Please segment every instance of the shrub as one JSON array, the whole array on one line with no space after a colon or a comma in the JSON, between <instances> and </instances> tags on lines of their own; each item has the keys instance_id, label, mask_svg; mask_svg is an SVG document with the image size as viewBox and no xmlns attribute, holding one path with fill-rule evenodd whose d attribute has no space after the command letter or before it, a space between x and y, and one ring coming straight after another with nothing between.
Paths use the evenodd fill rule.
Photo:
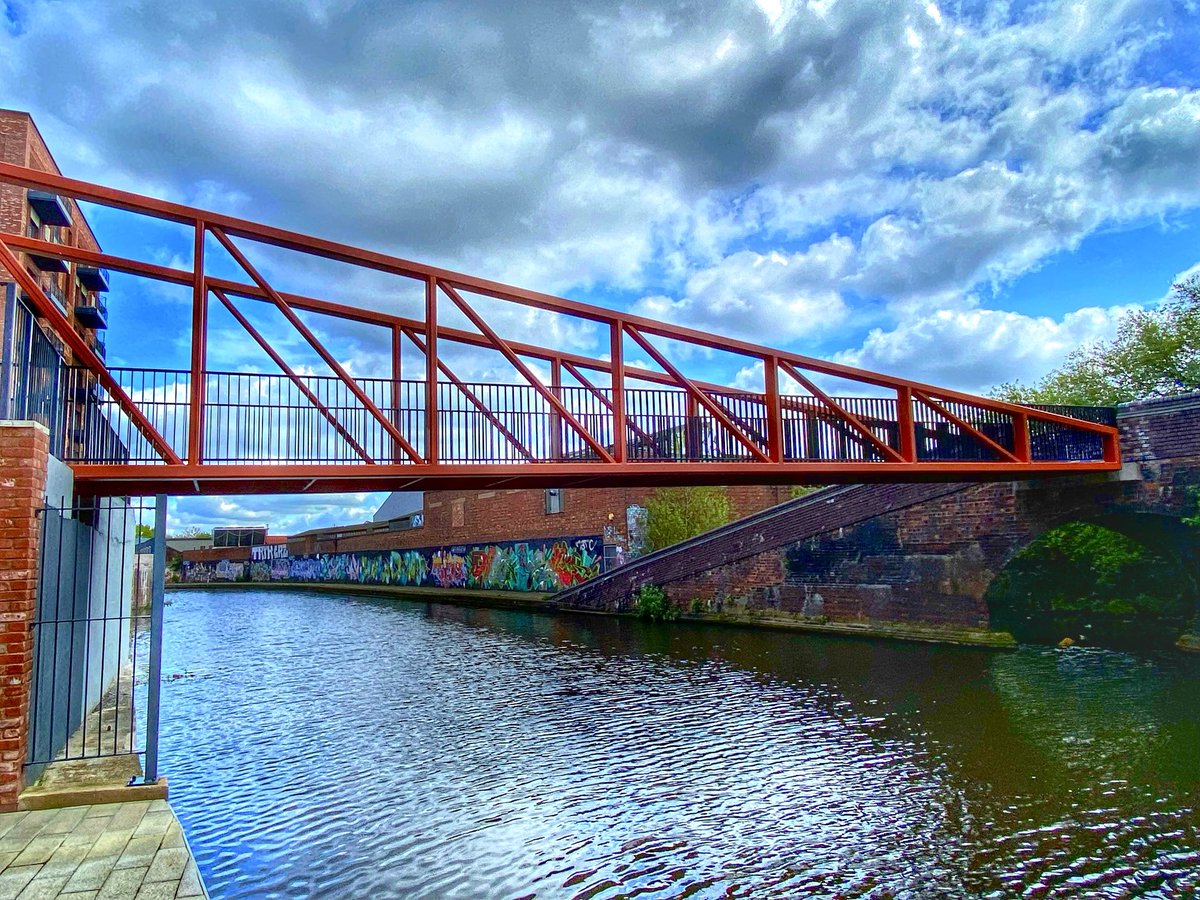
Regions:
<instances>
[{"instance_id":1,"label":"shrub","mask_svg":"<svg viewBox=\"0 0 1200 900\"><path fill-rule=\"evenodd\" d=\"M679 609L671 604L664 590L658 586L646 584L641 586L635 599L634 610L639 617L655 622L672 621L677 620L680 614Z\"/></svg>"}]
</instances>

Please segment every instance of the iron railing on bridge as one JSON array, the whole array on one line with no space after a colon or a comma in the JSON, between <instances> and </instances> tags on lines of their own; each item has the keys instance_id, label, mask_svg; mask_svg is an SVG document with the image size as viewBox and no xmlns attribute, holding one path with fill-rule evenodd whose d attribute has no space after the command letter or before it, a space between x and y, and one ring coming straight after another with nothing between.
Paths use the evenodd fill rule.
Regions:
<instances>
[{"instance_id":1,"label":"iron railing on bridge","mask_svg":"<svg viewBox=\"0 0 1200 900\"><path fill-rule=\"evenodd\" d=\"M206 372L204 379L205 414L202 453L205 462L239 464L409 462L393 438L339 377L303 375L300 380L276 373ZM442 382L437 383L438 460L460 464L505 464L600 461L598 455L536 389L528 385ZM753 462L750 449L682 390L635 388L625 390L626 444L630 461L707 462ZM65 461L81 463L161 463L162 456L125 412L83 367L63 367L57 378L59 402L49 404L49 419L63 424L55 431L56 450ZM1012 414L959 401L942 401L938 410L913 397L911 407L916 457L922 461L986 461L999 459L998 447L1016 453L1017 434ZM782 404L784 462L883 461L884 452L816 397L788 394ZM169 446L182 453L189 443L191 380L187 370L114 368L109 371ZM357 378L354 382L422 456L426 454L426 391L424 381ZM1030 456L1035 460L1099 461L1105 457L1102 434L1036 418L1029 421ZM611 388L554 387L554 396L603 447L614 444ZM901 417L896 398L838 397L833 401L872 433L880 445L901 451ZM767 410L762 394L710 391L706 395L720 407L750 444L767 449ZM1079 420L1108 425L1116 424L1114 410L1057 405L1040 409Z\"/></svg>"}]
</instances>

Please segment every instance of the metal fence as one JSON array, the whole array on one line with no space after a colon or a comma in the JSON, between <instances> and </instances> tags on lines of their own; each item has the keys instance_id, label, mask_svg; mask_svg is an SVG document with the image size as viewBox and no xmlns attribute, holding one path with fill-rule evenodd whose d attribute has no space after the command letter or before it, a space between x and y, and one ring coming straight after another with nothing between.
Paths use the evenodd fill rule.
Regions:
<instances>
[{"instance_id":1,"label":"metal fence","mask_svg":"<svg viewBox=\"0 0 1200 900\"><path fill-rule=\"evenodd\" d=\"M211 372L205 374L202 453L205 462L242 464L408 462L401 447L340 379L328 376ZM599 460L594 448L536 389L528 385L442 382L438 383L438 460L448 463L510 463ZM733 431L681 389L625 389L626 443L631 461L751 462L754 454L739 437L766 452L768 415L763 395L716 391L705 392L733 426ZM836 397L837 411L814 396L788 395L782 400L783 452L785 462L883 461L881 450L846 420L846 413L884 445L900 451L899 411L896 398ZM64 404L58 412L60 456L69 462L156 463L162 458L120 408L85 369L69 368L58 377ZM1014 450L1015 426L1010 413L952 400L936 409L914 398L911 405L918 461L985 461L997 459L997 451L959 424L964 421L1001 447ZM186 453L189 435L190 374L185 370L113 368L109 371L176 453ZM420 455L426 454L425 382L360 377L354 382ZM1034 459L1103 460L1103 437L1073 426L1032 420L1030 430ZM611 389L564 386L552 389L560 403L598 444L614 445ZM1091 421L1111 418L1111 411L1057 406L1050 411Z\"/></svg>"},{"instance_id":2,"label":"metal fence","mask_svg":"<svg viewBox=\"0 0 1200 900\"><path fill-rule=\"evenodd\" d=\"M50 762L130 755L143 758L146 778L154 779L156 764L158 650L161 645L161 566L158 572L157 606L153 559L135 554L139 526L161 532L155 525L164 518L157 504L119 498L107 498L69 507L49 506L40 511L41 542L36 616L32 624L34 656L26 779L32 783Z\"/></svg>"}]
</instances>

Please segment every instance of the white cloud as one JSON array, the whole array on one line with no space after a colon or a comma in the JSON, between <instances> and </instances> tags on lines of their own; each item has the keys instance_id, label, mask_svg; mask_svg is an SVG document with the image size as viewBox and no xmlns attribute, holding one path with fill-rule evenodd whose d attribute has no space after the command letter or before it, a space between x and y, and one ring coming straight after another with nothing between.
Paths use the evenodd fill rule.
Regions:
<instances>
[{"instance_id":1,"label":"white cloud","mask_svg":"<svg viewBox=\"0 0 1200 900\"><path fill-rule=\"evenodd\" d=\"M1002 382L1018 378L1028 382L1036 381L1061 363L1074 348L1113 338L1119 319L1137 306L1105 308L1087 307L1070 312L1059 319L1046 316L1032 317L1009 311L984 309L942 310L907 321L893 330L872 329L860 347L838 354L837 361L866 369L974 392L984 392Z\"/></svg>"}]
</instances>

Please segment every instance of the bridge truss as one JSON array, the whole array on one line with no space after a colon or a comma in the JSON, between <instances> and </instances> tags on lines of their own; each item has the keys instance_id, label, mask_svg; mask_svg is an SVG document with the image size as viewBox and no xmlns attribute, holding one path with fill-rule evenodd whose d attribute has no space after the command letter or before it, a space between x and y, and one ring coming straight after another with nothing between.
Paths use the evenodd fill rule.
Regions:
<instances>
[{"instance_id":1,"label":"bridge truss","mask_svg":"<svg viewBox=\"0 0 1200 900\"><path fill-rule=\"evenodd\" d=\"M0 182L181 224L193 233L193 260L190 269L70 246L27 234L0 233L0 264L10 272L33 310L69 349L73 362L56 374L51 413L55 454L72 464L80 492L96 494L224 494L459 488L990 480L1117 469L1121 458L1112 410L1020 406L867 371L511 286L237 218L16 166L0 163ZM109 367L75 328L25 264L31 259L58 259L191 288L191 365L185 370ZM423 315L410 317L277 290L246 253L258 244L416 281L423 293ZM502 336L480 309L496 301L570 317L598 329L607 352L591 357ZM389 370L369 376L348 371L304 318L356 323L378 330L391 346ZM273 373L216 372L208 366L209 314L217 303L279 368ZM247 302L273 308L329 370L321 375L300 371L284 357L286 342L269 340L246 316ZM762 371L762 390L738 389L695 379L688 371L710 351L735 354ZM498 354L517 374L516 384L467 382L452 369L450 347ZM216 277L205 256L218 245L236 264L240 278ZM421 377L406 378L400 361L406 340L421 358ZM833 396L828 378L861 386L862 396ZM439 321L439 301L471 325L465 329Z\"/></svg>"}]
</instances>

